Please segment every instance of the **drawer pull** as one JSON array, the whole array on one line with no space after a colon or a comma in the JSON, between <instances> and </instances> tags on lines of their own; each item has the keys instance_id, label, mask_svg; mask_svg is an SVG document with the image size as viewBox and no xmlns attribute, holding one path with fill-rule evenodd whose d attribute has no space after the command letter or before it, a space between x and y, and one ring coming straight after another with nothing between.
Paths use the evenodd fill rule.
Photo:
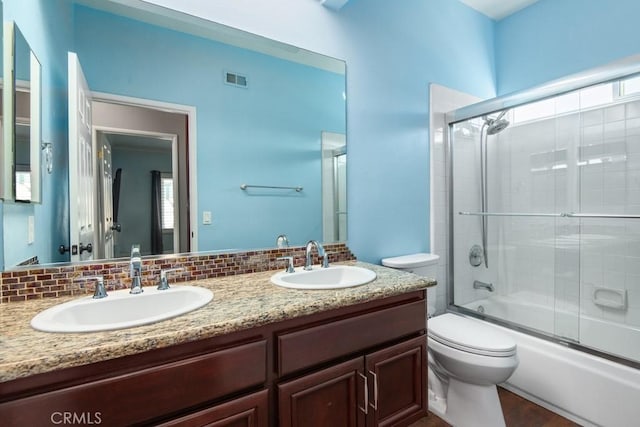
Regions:
<instances>
[{"instance_id":1,"label":"drawer pull","mask_svg":"<svg viewBox=\"0 0 640 427\"><path fill-rule=\"evenodd\" d=\"M377 376L373 371L369 371L369 373L373 376L373 380L374 392L373 391L374 396L373 403L370 404L373 409L376 410L378 409L378 380Z\"/></svg>"},{"instance_id":2,"label":"drawer pull","mask_svg":"<svg viewBox=\"0 0 640 427\"><path fill-rule=\"evenodd\" d=\"M360 377L362 377L364 381L364 405L363 407L359 406L359 409L364 412L365 415L368 414L368 408L369 404L368 397L368 378L364 375L362 373L358 373Z\"/></svg>"}]
</instances>

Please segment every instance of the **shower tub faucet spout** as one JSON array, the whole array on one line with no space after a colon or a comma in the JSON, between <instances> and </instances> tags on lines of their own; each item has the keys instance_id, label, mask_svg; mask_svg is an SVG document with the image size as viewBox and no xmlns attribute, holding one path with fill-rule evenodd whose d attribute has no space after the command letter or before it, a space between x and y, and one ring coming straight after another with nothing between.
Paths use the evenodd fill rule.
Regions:
<instances>
[{"instance_id":1,"label":"shower tub faucet spout","mask_svg":"<svg viewBox=\"0 0 640 427\"><path fill-rule=\"evenodd\" d=\"M473 283L473 288L476 289L484 289L489 291L490 292L494 292L494 288L493 284L489 283L482 282L477 280L476 279Z\"/></svg>"}]
</instances>

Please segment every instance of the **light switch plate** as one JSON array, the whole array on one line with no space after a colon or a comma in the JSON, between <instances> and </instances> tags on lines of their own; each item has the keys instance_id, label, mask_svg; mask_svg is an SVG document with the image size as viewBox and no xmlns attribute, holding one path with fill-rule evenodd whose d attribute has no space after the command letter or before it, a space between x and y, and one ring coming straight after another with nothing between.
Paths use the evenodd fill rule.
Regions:
<instances>
[{"instance_id":1,"label":"light switch plate","mask_svg":"<svg viewBox=\"0 0 640 427\"><path fill-rule=\"evenodd\" d=\"M28 244L32 244L34 243L35 235L35 231L34 216L28 216Z\"/></svg>"},{"instance_id":2,"label":"light switch plate","mask_svg":"<svg viewBox=\"0 0 640 427\"><path fill-rule=\"evenodd\" d=\"M202 217L202 221L203 225L210 225L212 222L212 216L211 211L203 211Z\"/></svg>"}]
</instances>

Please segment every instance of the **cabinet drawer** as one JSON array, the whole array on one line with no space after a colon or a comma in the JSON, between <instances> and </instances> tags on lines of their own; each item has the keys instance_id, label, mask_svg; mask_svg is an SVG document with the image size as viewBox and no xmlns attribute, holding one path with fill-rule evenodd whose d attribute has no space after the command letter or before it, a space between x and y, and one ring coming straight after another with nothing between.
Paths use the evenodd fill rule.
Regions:
<instances>
[{"instance_id":1,"label":"cabinet drawer","mask_svg":"<svg viewBox=\"0 0 640 427\"><path fill-rule=\"evenodd\" d=\"M249 427L268 427L268 390L262 390L262 391L226 402L158 425L157 427L197 427L201 426L216 427L236 427L240 426Z\"/></svg>"},{"instance_id":2,"label":"cabinet drawer","mask_svg":"<svg viewBox=\"0 0 640 427\"><path fill-rule=\"evenodd\" d=\"M423 331L426 327L426 304L425 300L418 301L344 319L289 333L284 333L277 336L278 356L278 375L283 376L343 356L362 351L398 338Z\"/></svg>"},{"instance_id":3,"label":"cabinet drawer","mask_svg":"<svg viewBox=\"0 0 640 427\"><path fill-rule=\"evenodd\" d=\"M130 425L167 415L253 387L266 383L266 341L262 340L229 348L198 356L118 376L0 404L0 417L4 426L48 425L69 413L86 421L90 419L111 426Z\"/></svg>"}]
</instances>

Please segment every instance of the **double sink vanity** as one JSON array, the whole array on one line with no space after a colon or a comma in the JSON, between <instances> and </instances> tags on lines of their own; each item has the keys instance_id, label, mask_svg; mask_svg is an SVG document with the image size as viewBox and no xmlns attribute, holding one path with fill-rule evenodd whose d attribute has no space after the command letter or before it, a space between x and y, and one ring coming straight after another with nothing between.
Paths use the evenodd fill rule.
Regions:
<instances>
[{"instance_id":1,"label":"double sink vanity","mask_svg":"<svg viewBox=\"0 0 640 427\"><path fill-rule=\"evenodd\" d=\"M162 307L157 297L169 300L213 296L199 308L169 319L116 330L79 333L53 333L37 331L30 326L31 318L54 307L79 305L77 297L54 298L3 304L0 316L0 417L4 425L49 425L67 417L76 424L131 425L297 426L342 426L407 425L427 414L426 288L436 283L411 274L356 261L349 261L305 272L300 266L292 273L266 271L185 282L160 292L147 285L143 294L125 296L127 290L110 292L112 309L101 309L108 322L109 312L137 313L141 318L150 313L143 305ZM138 299L140 309L124 308ZM128 301L119 306L118 299Z\"/></svg>"},{"instance_id":2,"label":"double sink vanity","mask_svg":"<svg viewBox=\"0 0 640 427\"><path fill-rule=\"evenodd\" d=\"M30 156L44 164L10 162L17 135L13 120L5 120L2 171L29 170L31 194L17 195L17 175L0 185L3 213L4 271L0 272L0 422L1 426L84 425L333 426L407 425L427 414L426 287L436 284L418 276L356 261L344 242L347 234L346 62L147 2L73 0L68 2L1 0L4 19L20 36L17 53L35 57L28 94L34 112L28 118ZM153 212L145 183L151 169L167 172L161 179L171 179L173 208L162 212L164 238L173 237L152 253L172 253L150 257L134 267L120 258L133 241L152 252L146 225ZM310 238L327 242L323 249L315 244L314 270L285 272L282 257L310 264L310 250L296 245ZM242 251L228 248L270 248L274 236L283 231L301 240L271 249ZM162 273L177 267L184 271L170 277L170 289L156 289ZM86 191L92 179L96 189L117 189L117 197ZM93 299L94 276L102 276L104 286ZM22 232L34 221L39 229L35 239ZM7 95L3 106L7 119L14 103ZM124 135L162 135L158 138L118 138ZM95 150L85 148L93 128ZM50 114L40 114L41 94ZM84 169L96 171L96 177L79 176ZM6 77L5 94L15 96ZM5 66L23 63L6 57ZM175 81L186 69L190 77ZM37 189L48 188L46 199ZM330 268L316 267L330 260ZM58 31L62 21L67 31Z\"/></svg>"}]
</instances>

